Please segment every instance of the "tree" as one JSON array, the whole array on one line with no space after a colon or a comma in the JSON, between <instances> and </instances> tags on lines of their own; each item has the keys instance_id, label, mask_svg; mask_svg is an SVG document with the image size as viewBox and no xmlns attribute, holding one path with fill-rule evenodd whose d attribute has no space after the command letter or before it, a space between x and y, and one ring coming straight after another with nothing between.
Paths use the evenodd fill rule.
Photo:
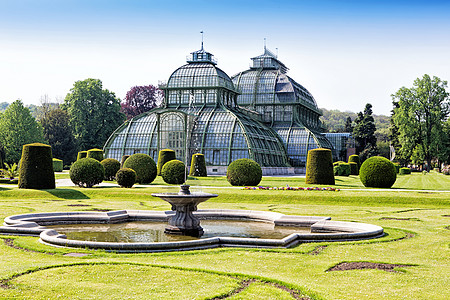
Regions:
<instances>
[{"instance_id":1,"label":"tree","mask_svg":"<svg viewBox=\"0 0 450 300\"><path fill-rule=\"evenodd\" d=\"M43 128L44 136L52 147L53 158L57 158L62 159L65 164L68 165L76 159L77 149L76 142L69 123L69 116L67 112L58 108L47 111L40 122Z\"/></svg>"},{"instance_id":2,"label":"tree","mask_svg":"<svg viewBox=\"0 0 450 300\"><path fill-rule=\"evenodd\" d=\"M95 148L102 148L108 138L117 127L125 120L125 116L120 110L120 100L116 98L115 94L106 89L103 89L101 80L97 79L88 79L75 82L74 86L67 95L61 107L69 113L69 122L80 150L85 150Z\"/></svg>"},{"instance_id":3,"label":"tree","mask_svg":"<svg viewBox=\"0 0 450 300\"><path fill-rule=\"evenodd\" d=\"M377 155L377 140L375 136L376 127L374 119L372 115L372 105L368 102L365 107L364 112L359 112L355 121L355 126L353 130L353 136L355 140L356 152L360 157L361 162L368 158L372 156Z\"/></svg>"},{"instance_id":4,"label":"tree","mask_svg":"<svg viewBox=\"0 0 450 300\"><path fill-rule=\"evenodd\" d=\"M352 120L350 116L348 116L346 120L345 126L344 128L344 132L348 132L352 133L353 131L353 129Z\"/></svg>"},{"instance_id":5,"label":"tree","mask_svg":"<svg viewBox=\"0 0 450 300\"><path fill-rule=\"evenodd\" d=\"M420 158L427 162L427 167L430 171L432 159L440 158L446 150L446 140L448 137L445 133L444 124L450 111L449 94L446 92L447 82L435 77L431 78L429 75L425 74L422 79L418 78L414 81L413 87L409 89L405 87L400 88L396 94L392 95L394 103L396 101L399 107L394 107L393 121L398 130L398 138L402 155L406 156L410 158L414 156L416 161Z\"/></svg>"},{"instance_id":6,"label":"tree","mask_svg":"<svg viewBox=\"0 0 450 300\"><path fill-rule=\"evenodd\" d=\"M42 128L40 125L32 116L29 109L25 107L21 101L17 100L10 105L1 116L0 123L0 144L2 144L5 150L5 161L11 164L16 163L20 160L23 145L26 144L38 142L44 143L46 142L44 137Z\"/></svg>"},{"instance_id":7,"label":"tree","mask_svg":"<svg viewBox=\"0 0 450 300\"><path fill-rule=\"evenodd\" d=\"M130 89L127 93L125 98L125 102L121 103L121 108L122 112L124 112L128 120L135 116L141 114L150 110L158 106L162 102L163 94L162 90L152 85L146 86L135 86Z\"/></svg>"}]
</instances>

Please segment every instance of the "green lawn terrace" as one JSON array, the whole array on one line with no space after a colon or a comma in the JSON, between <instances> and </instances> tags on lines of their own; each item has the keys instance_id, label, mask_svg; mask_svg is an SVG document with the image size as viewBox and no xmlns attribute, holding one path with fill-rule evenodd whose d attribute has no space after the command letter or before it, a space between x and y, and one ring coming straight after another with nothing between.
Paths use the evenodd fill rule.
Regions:
<instances>
[{"instance_id":1,"label":"green lawn terrace","mask_svg":"<svg viewBox=\"0 0 450 300\"><path fill-rule=\"evenodd\" d=\"M145 254L120 254L77 249L55 248L41 244L36 237L1 235L0 240L0 299L90 298L169 299L315 299L448 299L450 294L448 290L449 280L445 270L450 269L448 256L450 231L450 177L432 172L426 175L419 173L399 176L392 189L369 189L362 186L357 176L336 177L336 191L250 190L230 186L224 177L189 178L188 183L195 189L220 195L200 205L199 209L239 209L269 211L292 215L330 216L333 220L361 222L382 226L387 234L381 238L366 241L329 243L305 243L289 249L237 249L222 248L195 251ZM152 193L177 191L179 187L166 184L158 177L151 185L137 185L131 189L118 188L113 182L88 189L60 186L52 190L23 190L11 185L1 185L0 190L0 218L32 212L135 210L169 210L169 204L151 197ZM294 187L307 187L302 177L263 177L261 186L279 187L288 185ZM57 181L68 177L65 173L57 173Z\"/></svg>"}]
</instances>

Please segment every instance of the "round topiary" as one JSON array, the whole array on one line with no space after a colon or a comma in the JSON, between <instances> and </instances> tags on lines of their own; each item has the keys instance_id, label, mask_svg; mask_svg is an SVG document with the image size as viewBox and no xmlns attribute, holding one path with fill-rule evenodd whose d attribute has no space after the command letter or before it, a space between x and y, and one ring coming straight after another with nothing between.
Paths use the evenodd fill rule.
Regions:
<instances>
[{"instance_id":1,"label":"round topiary","mask_svg":"<svg viewBox=\"0 0 450 300\"><path fill-rule=\"evenodd\" d=\"M19 169L19 180L18 184L19 188L32 189L55 189L55 177L53 168L52 153L51 146L39 143L35 143L33 144L28 144L23 146L21 162Z\"/></svg>"},{"instance_id":2,"label":"round topiary","mask_svg":"<svg viewBox=\"0 0 450 300\"><path fill-rule=\"evenodd\" d=\"M350 162L348 163L350 167L350 175L357 175L359 174L358 165L356 162Z\"/></svg>"},{"instance_id":3,"label":"round topiary","mask_svg":"<svg viewBox=\"0 0 450 300\"><path fill-rule=\"evenodd\" d=\"M399 174L402 175L407 175L411 174L411 169L406 167L401 168L399 170Z\"/></svg>"},{"instance_id":4,"label":"round topiary","mask_svg":"<svg viewBox=\"0 0 450 300\"><path fill-rule=\"evenodd\" d=\"M77 156L77 160L84 158L88 157L87 156L87 151L82 151L78 152Z\"/></svg>"},{"instance_id":5,"label":"round topiary","mask_svg":"<svg viewBox=\"0 0 450 300\"><path fill-rule=\"evenodd\" d=\"M358 155L354 154L355 155L350 155L348 159L348 162L353 162L357 163L358 167L358 170L361 165L360 163L360 159Z\"/></svg>"},{"instance_id":6,"label":"round topiary","mask_svg":"<svg viewBox=\"0 0 450 300\"><path fill-rule=\"evenodd\" d=\"M168 149L162 149L164 150L160 150L158 155L157 174L159 176L161 176L162 168L165 164L166 163L171 160L175 160L176 158L176 154L174 150Z\"/></svg>"},{"instance_id":7,"label":"round topiary","mask_svg":"<svg viewBox=\"0 0 450 300\"><path fill-rule=\"evenodd\" d=\"M227 179L230 184L234 186L255 186L259 184L262 178L262 170L259 164L251 159L244 158L233 161L228 167L227 170Z\"/></svg>"},{"instance_id":8,"label":"round topiary","mask_svg":"<svg viewBox=\"0 0 450 300\"><path fill-rule=\"evenodd\" d=\"M306 176L305 183L310 184L319 184L334 185L335 183L334 173L332 161L332 153L330 149L319 148L308 151L306 171Z\"/></svg>"},{"instance_id":9,"label":"round topiary","mask_svg":"<svg viewBox=\"0 0 450 300\"><path fill-rule=\"evenodd\" d=\"M207 177L207 171L206 167L205 158L203 154L197 153L193 154L191 162L190 170L189 174L190 176L203 177Z\"/></svg>"},{"instance_id":10,"label":"round topiary","mask_svg":"<svg viewBox=\"0 0 450 300\"><path fill-rule=\"evenodd\" d=\"M123 167L123 165L127 158L131 156L129 155L123 155L120 162L121 167Z\"/></svg>"},{"instance_id":11,"label":"round topiary","mask_svg":"<svg viewBox=\"0 0 450 300\"><path fill-rule=\"evenodd\" d=\"M121 168L123 169L119 169L115 175L116 180L117 182L121 187L130 188L133 186L136 181L136 173L133 169L127 168Z\"/></svg>"},{"instance_id":12,"label":"round topiary","mask_svg":"<svg viewBox=\"0 0 450 300\"><path fill-rule=\"evenodd\" d=\"M54 172L62 172L63 170L63 161L59 159L55 158L52 159L53 168Z\"/></svg>"},{"instance_id":13,"label":"round topiary","mask_svg":"<svg viewBox=\"0 0 450 300\"><path fill-rule=\"evenodd\" d=\"M157 171L156 164L152 158L149 155L141 153L131 155L129 158L127 158L123 165L123 168L129 168L133 169L136 173L136 182L141 183L151 183L156 177Z\"/></svg>"},{"instance_id":14,"label":"round topiary","mask_svg":"<svg viewBox=\"0 0 450 300\"><path fill-rule=\"evenodd\" d=\"M81 187L85 187L90 188L93 186L102 182L105 175L105 170L101 163L95 159L89 158L83 158L73 163L70 169L69 174L71 181L75 184Z\"/></svg>"},{"instance_id":15,"label":"round topiary","mask_svg":"<svg viewBox=\"0 0 450 300\"><path fill-rule=\"evenodd\" d=\"M87 158L92 158L98 160L100 162L104 159L103 156L103 150L99 149L91 149L87 151Z\"/></svg>"},{"instance_id":16,"label":"round topiary","mask_svg":"<svg viewBox=\"0 0 450 300\"><path fill-rule=\"evenodd\" d=\"M108 159L105 159L100 162L103 166L105 170L105 176L104 180L110 181L114 179L117 172L120 168L120 162L115 159L110 158L106 158Z\"/></svg>"},{"instance_id":17,"label":"round topiary","mask_svg":"<svg viewBox=\"0 0 450 300\"><path fill-rule=\"evenodd\" d=\"M364 186L368 187L385 188L391 188L394 183L395 183L397 174L394 164L386 158L379 156L369 157L361 166L360 171L360 179Z\"/></svg>"},{"instance_id":18,"label":"round topiary","mask_svg":"<svg viewBox=\"0 0 450 300\"><path fill-rule=\"evenodd\" d=\"M184 163L178 160L170 160L162 167L161 174L162 177L165 182L171 184L181 184L186 181L185 180L186 169Z\"/></svg>"}]
</instances>

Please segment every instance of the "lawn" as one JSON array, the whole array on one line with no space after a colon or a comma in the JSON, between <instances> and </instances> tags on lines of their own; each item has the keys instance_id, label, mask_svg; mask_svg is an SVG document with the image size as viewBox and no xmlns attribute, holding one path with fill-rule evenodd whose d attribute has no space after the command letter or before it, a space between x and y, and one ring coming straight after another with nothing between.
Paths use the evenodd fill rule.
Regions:
<instances>
[{"instance_id":1,"label":"lawn","mask_svg":"<svg viewBox=\"0 0 450 300\"><path fill-rule=\"evenodd\" d=\"M219 197L201 204L199 208L246 209L272 211L288 214L329 216L334 220L364 222L384 226L387 235L376 240L334 243L306 243L290 249L238 249L222 248L198 251L159 253L120 254L78 249L55 248L40 244L37 237L0 236L0 299L103 299L107 297L114 299L302 299L397 299L449 299L450 241L450 177L435 173L399 176L393 190L375 190L363 188L356 176L337 177L336 186L340 191L308 191L244 190L229 186L224 177L192 178L187 182L196 190L219 193ZM150 193L177 190L175 186L164 186L158 177L152 185L139 185L132 189L112 187L96 187L89 189L67 187L43 191L18 189L13 185L0 187L0 221L6 216L30 212L133 209L168 210L170 205L154 197ZM339 271L327 271L332 267L344 262L360 262L407 265L390 271L375 269L359 269ZM261 186L306 186L302 177L264 177ZM82 257L66 256L73 252L88 254ZM59 174L57 178L67 178L66 174Z\"/></svg>"}]
</instances>

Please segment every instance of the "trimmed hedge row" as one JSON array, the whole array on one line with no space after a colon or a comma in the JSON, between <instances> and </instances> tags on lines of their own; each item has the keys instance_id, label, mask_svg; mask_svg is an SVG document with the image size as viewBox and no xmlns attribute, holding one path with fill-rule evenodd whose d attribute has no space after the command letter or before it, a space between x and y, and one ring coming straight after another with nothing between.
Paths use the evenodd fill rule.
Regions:
<instances>
[{"instance_id":1,"label":"trimmed hedge row","mask_svg":"<svg viewBox=\"0 0 450 300\"><path fill-rule=\"evenodd\" d=\"M53 168L54 172L62 172L63 170L63 161L59 159L55 158L53 158L52 161Z\"/></svg>"},{"instance_id":2,"label":"trimmed hedge row","mask_svg":"<svg viewBox=\"0 0 450 300\"><path fill-rule=\"evenodd\" d=\"M402 175L407 175L411 174L411 169L406 167L401 168L399 170L399 174Z\"/></svg>"},{"instance_id":3,"label":"trimmed hedge row","mask_svg":"<svg viewBox=\"0 0 450 300\"><path fill-rule=\"evenodd\" d=\"M347 176L351 175L351 167L349 163L346 163L342 161L338 161L338 162L333 163L333 168L335 177L336 176Z\"/></svg>"}]
</instances>

